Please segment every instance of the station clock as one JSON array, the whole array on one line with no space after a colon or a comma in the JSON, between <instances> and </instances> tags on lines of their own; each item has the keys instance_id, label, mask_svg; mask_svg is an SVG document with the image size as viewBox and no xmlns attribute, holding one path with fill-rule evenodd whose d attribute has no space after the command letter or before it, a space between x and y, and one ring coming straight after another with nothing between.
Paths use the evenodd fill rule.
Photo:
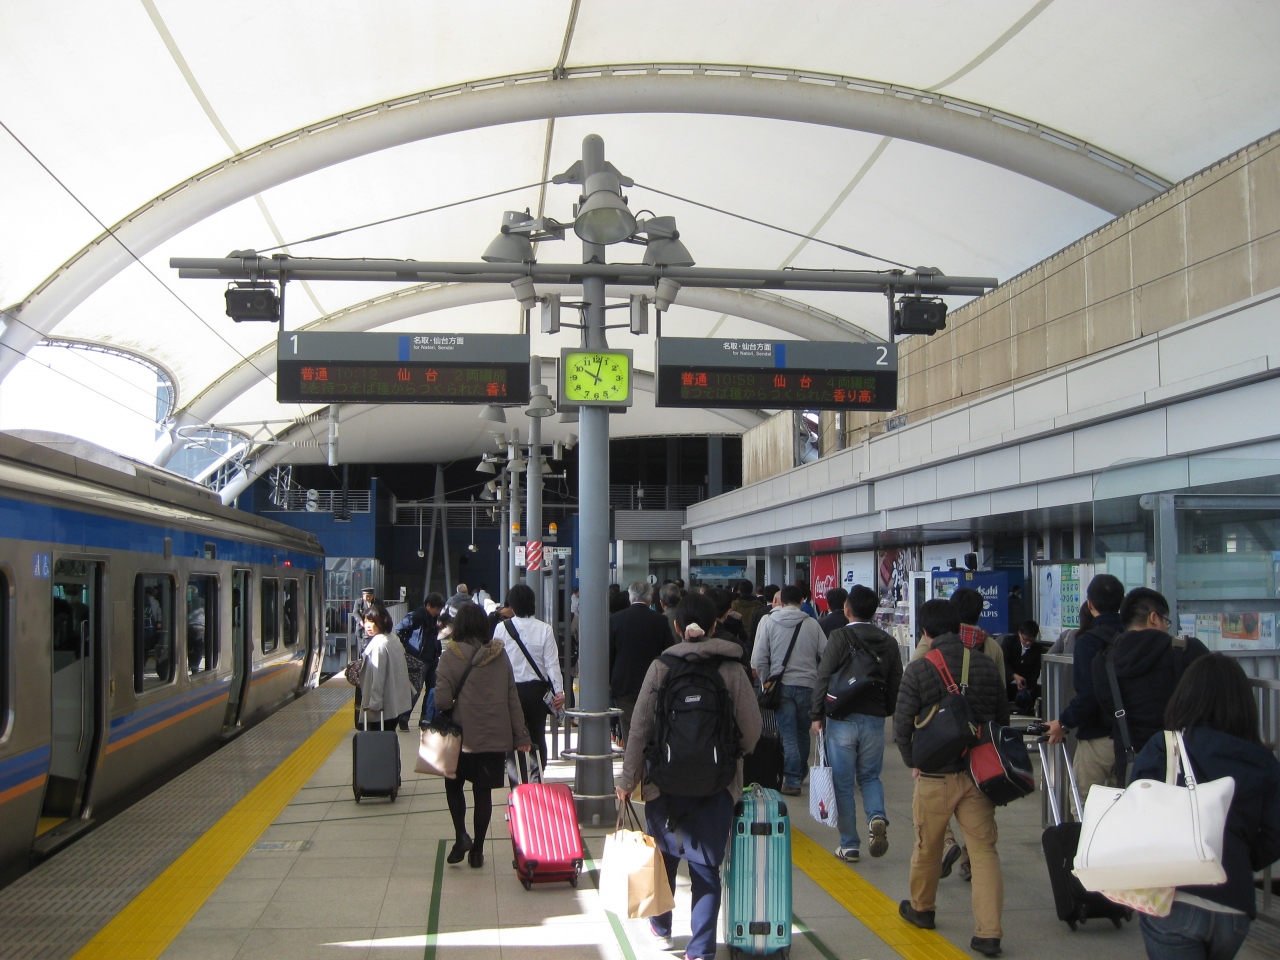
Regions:
<instances>
[{"instance_id":1,"label":"station clock","mask_svg":"<svg viewBox=\"0 0 1280 960\"><path fill-rule=\"evenodd\" d=\"M633 405L633 355L632 350L564 348L561 356L560 403L569 406L596 406L623 407Z\"/></svg>"}]
</instances>

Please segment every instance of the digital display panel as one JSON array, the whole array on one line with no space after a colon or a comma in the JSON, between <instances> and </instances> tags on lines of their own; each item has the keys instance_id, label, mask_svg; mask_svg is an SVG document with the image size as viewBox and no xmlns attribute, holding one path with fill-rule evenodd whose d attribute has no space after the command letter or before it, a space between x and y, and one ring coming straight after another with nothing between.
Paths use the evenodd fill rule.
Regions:
<instances>
[{"instance_id":1,"label":"digital display panel","mask_svg":"<svg viewBox=\"0 0 1280 960\"><path fill-rule=\"evenodd\" d=\"M890 344L796 341L787 342L661 338L658 347L656 406L663 407L892 411L897 407L897 349Z\"/></svg>"},{"instance_id":2,"label":"digital display panel","mask_svg":"<svg viewBox=\"0 0 1280 960\"><path fill-rule=\"evenodd\" d=\"M529 399L529 362L517 364L442 364L369 362L329 363L287 361L278 363L277 397L280 402L359 403L527 403Z\"/></svg>"},{"instance_id":3,"label":"digital display panel","mask_svg":"<svg viewBox=\"0 0 1280 960\"><path fill-rule=\"evenodd\" d=\"M317 332L280 333L277 343L277 401L293 403L466 403L526 404L530 399L529 341L527 335L469 334L424 334Z\"/></svg>"}]
</instances>

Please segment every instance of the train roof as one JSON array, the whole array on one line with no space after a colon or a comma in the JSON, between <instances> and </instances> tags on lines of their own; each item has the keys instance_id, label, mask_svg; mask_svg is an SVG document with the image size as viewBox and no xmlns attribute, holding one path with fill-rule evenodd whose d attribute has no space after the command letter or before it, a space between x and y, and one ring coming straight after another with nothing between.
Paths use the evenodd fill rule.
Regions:
<instances>
[{"instance_id":1,"label":"train roof","mask_svg":"<svg viewBox=\"0 0 1280 960\"><path fill-rule=\"evenodd\" d=\"M315 535L288 525L223 505L215 493L202 485L164 469L132 459L82 439L40 430L0 431L0 462L8 461L31 469L77 479L88 487L107 488L143 499L256 529L269 538L291 541L294 548L320 554L323 549Z\"/></svg>"}]
</instances>

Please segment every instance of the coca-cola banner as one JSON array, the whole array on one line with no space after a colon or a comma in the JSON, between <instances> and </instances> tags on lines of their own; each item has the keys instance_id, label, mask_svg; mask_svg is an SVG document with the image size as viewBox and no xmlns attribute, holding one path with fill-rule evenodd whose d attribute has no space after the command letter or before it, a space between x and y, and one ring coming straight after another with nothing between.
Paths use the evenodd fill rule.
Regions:
<instances>
[{"instance_id":1,"label":"coca-cola banner","mask_svg":"<svg viewBox=\"0 0 1280 960\"><path fill-rule=\"evenodd\" d=\"M811 557L810 570L813 599L816 608L821 612L827 612L826 593L840 585L840 566L838 554L816 554Z\"/></svg>"}]
</instances>

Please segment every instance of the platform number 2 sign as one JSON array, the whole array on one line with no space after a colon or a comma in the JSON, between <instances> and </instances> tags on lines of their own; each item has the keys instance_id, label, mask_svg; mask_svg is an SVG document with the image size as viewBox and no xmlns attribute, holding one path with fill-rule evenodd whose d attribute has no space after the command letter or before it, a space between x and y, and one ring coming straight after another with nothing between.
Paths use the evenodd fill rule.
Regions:
<instances>
[{"instance_id":1,"label":"platform number 2 sign","mask_svg":"<svg viewBox=\"0 0 1280 960\"><path fill-rule=\"evenodd\" d=\"M51 553L34 553L33 557L32 576L36 578L48 579L50 577Z\"/></svg>"}]
</instances>

